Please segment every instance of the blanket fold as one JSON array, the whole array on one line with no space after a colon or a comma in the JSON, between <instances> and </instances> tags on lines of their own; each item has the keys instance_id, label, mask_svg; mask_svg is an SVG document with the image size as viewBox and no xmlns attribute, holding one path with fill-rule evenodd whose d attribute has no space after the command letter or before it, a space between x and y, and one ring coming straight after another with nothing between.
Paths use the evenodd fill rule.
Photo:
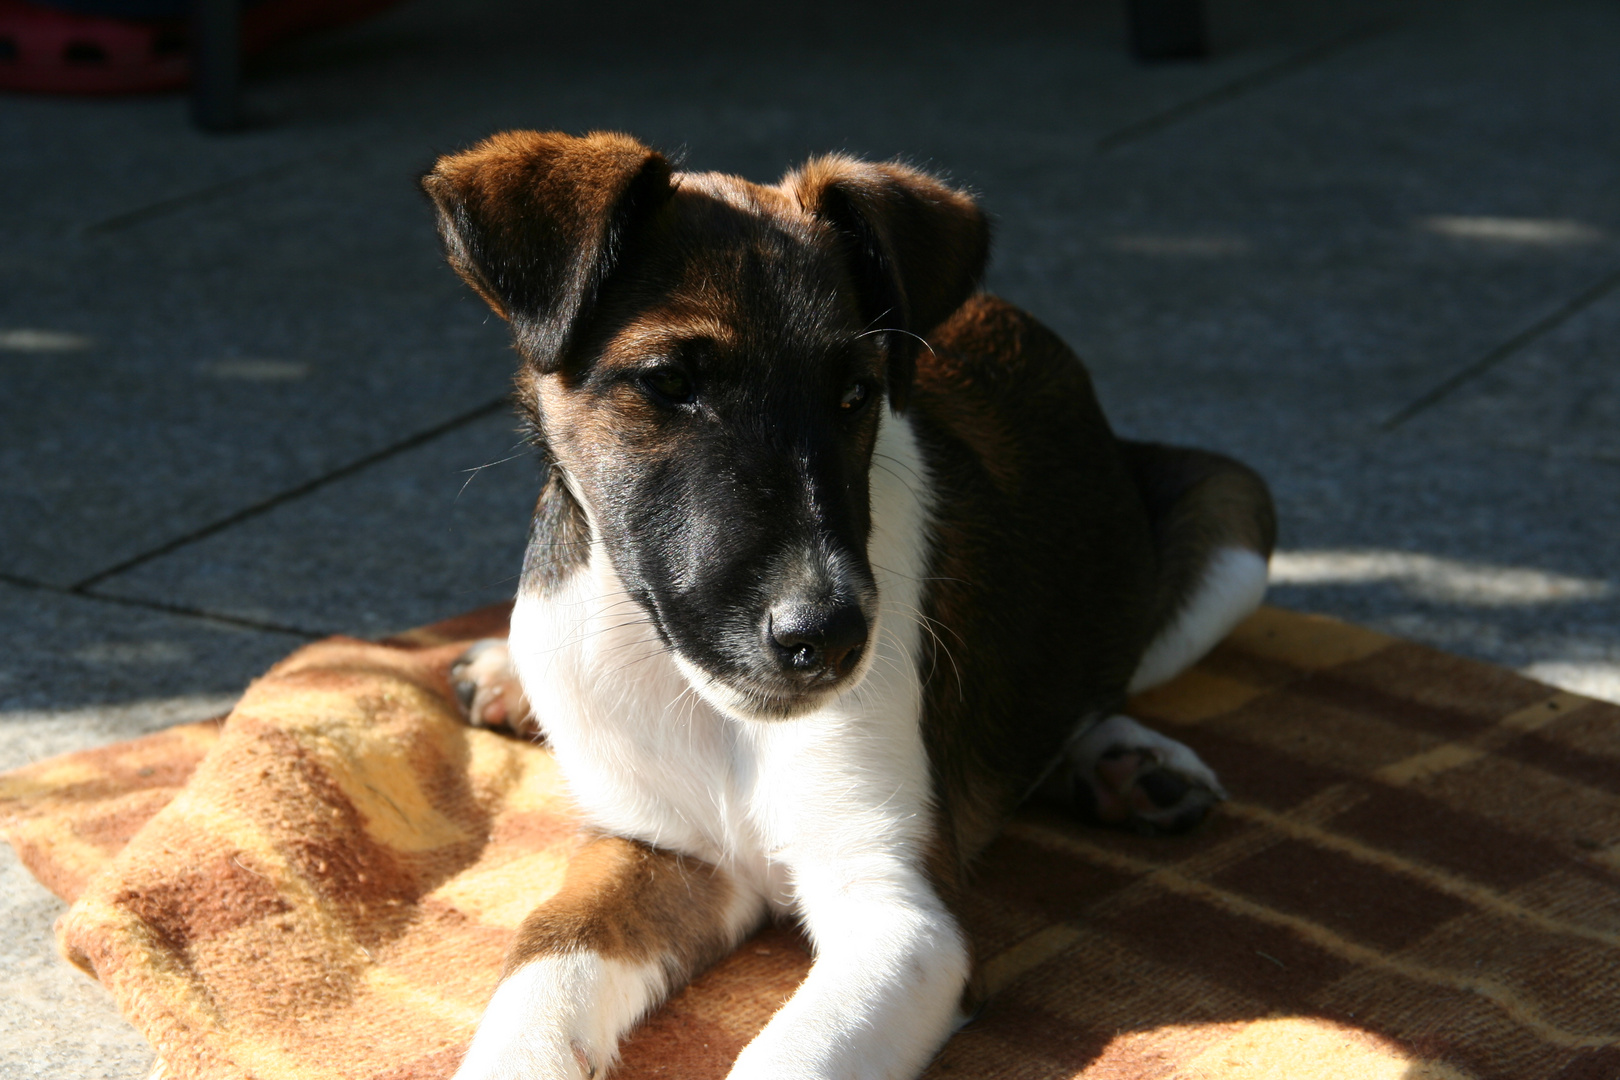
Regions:
<instances>
[{"instance_id":1,"label":"blanket fold","mask_svg":"<svg viewBox=\"0 0 1620 1080\"><path fill-rule=\"evenodd\" d=\"M1620 1059L1620 708L1337 622L1264 609L1190 673L1134 701L1133 713L1198 749L1235 795L1193 836L1161 840L1095 830L1034 811L1019 817L986 855L963 913L995 998L930 1067L931 1077L1513 1077L1522 1080L1615 1080ZM445 674L468 640L503 631L505 610L488 610L376 644L337 638L303 648L253 684L229 717L30 766L0 777L0 823L28 869L72 906L57 927L63 954L100 980L155 1048L166 1078L438 1079L454 1072L521 919L559 885L576 840L576 818L545 747L462 725ZM761 933L651 1016L627 1043L618 1076L718 1076L802 977L810 962L801 936L780 926Z\"/></svg>"}]
</instances>

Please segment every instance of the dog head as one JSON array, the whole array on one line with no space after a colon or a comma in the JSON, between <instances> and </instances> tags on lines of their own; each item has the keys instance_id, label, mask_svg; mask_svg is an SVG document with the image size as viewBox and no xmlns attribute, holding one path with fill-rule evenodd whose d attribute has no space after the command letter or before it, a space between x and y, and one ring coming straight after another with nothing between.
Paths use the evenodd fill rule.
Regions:
<instances>
[{"instance_id":1,"label":"dog head","mask_svg":"<svg viewBox=\"0 0 1620 1080\"><path fill-rule=\"evenodd\" d=\"M451 266L510 324L523 364L516 386L551 469L526 573L526 587L539 587L578 566L585 543L597 544L700 693L733 715L769 719L800 715L861 678L869 660L878 599L866 548L872 520L868 479L884 408L904 410L922 337L971 295L987 259L988 225L970 198L913 169L834 156L813 160L771 188L716 174L674 172L663 156L625 136L511 132L439 161L425 179Z\"/></svg>"}]
</instances>

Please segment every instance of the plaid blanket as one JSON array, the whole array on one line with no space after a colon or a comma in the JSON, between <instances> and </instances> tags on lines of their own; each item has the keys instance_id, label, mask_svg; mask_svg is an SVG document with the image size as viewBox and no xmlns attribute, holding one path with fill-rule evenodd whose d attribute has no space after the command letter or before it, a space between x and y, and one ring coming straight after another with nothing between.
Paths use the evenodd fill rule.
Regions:
<instances>
[{"instance_id":1,"label":"plaid blanket","mask_svg":"<svg viewBox=\"0 0 1620 1080\"><path fill-rule=\"evenodd\" d=\"M1620 708L1338 622L1265 609L1184 677L1133 702L1135 714L1195 747L1235 795L1194 835L1162 840L1097 830L1034 811L1019 817L983 858L965 918L995 997L929 1068L929 1077L1438 1078L1613 1080L1620 1075ZM28 868L72 905L57 930L64 955L98 977L155 1047L167 1078L424 1078L450 1075L499 974L506 942L524 915L558 885L575 841L574 817L545 748L461 725L445 675L466 640L501 631L504 611L485 611L378 644L336 638L300 650L253 684L229 718L44 762L0 776L0 822ZM717 1077L796 985L810 963L803 940L790 926L766 929L651 1016L627 1042L618 1077Z\"/></svg>"}]
</instances>

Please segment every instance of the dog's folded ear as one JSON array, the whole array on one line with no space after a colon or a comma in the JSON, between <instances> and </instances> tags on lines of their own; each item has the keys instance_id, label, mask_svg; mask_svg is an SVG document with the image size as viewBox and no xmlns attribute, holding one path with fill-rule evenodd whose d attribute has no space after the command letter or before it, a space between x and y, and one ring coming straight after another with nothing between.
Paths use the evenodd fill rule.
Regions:
<instances>
[{"instance_id":1,"label":"dog's folded ear","mask_svg":"<svg viewBox=\"0 0 1620 1080\"><path fill-rule=\"evenodd\" d=\"M829 222L844 238L862 300L874 329L888 329L890 404L897 411L903 409L915 368L918 340L950 316L975 291L987 263L989 248L988 220L971 197L918 170L896 163L868 163L838 154L814 159L784 178L783 186L807 211Z\"/></svg>"},{"instance_id":2,"label":"dog's folded ear","mask_svg":"<svg viewBox=\"0 0 1620 1080\"><path fill-rule=\"evenodd\" d=\"M461 153L442 157L420 183L437 207L440 232L450 265L512 326L519 350L542 371L556 371L566 359L574 329L584 320L621 254L627 234L670 195L670 166L661 154L622 134L593 133L581 138L555 133L517 131L498 134Z\"/></svg>"}]
</instances>

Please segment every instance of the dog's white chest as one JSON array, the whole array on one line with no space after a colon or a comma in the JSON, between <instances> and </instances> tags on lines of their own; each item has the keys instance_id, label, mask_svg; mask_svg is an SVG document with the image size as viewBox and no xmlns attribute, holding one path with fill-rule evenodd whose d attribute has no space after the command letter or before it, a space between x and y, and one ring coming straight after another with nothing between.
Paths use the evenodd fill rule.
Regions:
<instances>
[{"instance_id":1,"label":"dog's white chest","mask_svg":"<svg viewBox=\"0 0 1620 1080\"><path fill-rule=\"evenodd\" d=\"M741 720L723 714L700 695L658 638L645 613L623 592L603 550L595 547L589 564L546 597L520 596L512 620L511 648L522 682L577 802L591 825L714 862L749 880L778 906L791 903L789 877L804 863L851 866L868 857L914 860L923 840L930 802L927 757L920 734L921 687L918 675L920 580L926 572L926 492L916 490L922 473L909 424L889 419L880 437L880 452L912 464L911 469L873 472L873 530L870 551L880 595L871 667L861 683L809 716L787 721Z\"/></svg>"},{"instance_id":2,"label":"dog's white chest","mask_svg":"<svg viewBox=\"0 0 1620 1080\"><path fill-rule=\"evenodd\" d=\"M566 587L543 599L522 596L514 610L511 639L513 655L528 694L577 801L589 821L600 829L713 860L749 842L746 806L759 766L735 723L720 715L692 691L665 652L648 620L613 588L610 574L601 573L601 552Z\"/></svg>"}]
</instances>

